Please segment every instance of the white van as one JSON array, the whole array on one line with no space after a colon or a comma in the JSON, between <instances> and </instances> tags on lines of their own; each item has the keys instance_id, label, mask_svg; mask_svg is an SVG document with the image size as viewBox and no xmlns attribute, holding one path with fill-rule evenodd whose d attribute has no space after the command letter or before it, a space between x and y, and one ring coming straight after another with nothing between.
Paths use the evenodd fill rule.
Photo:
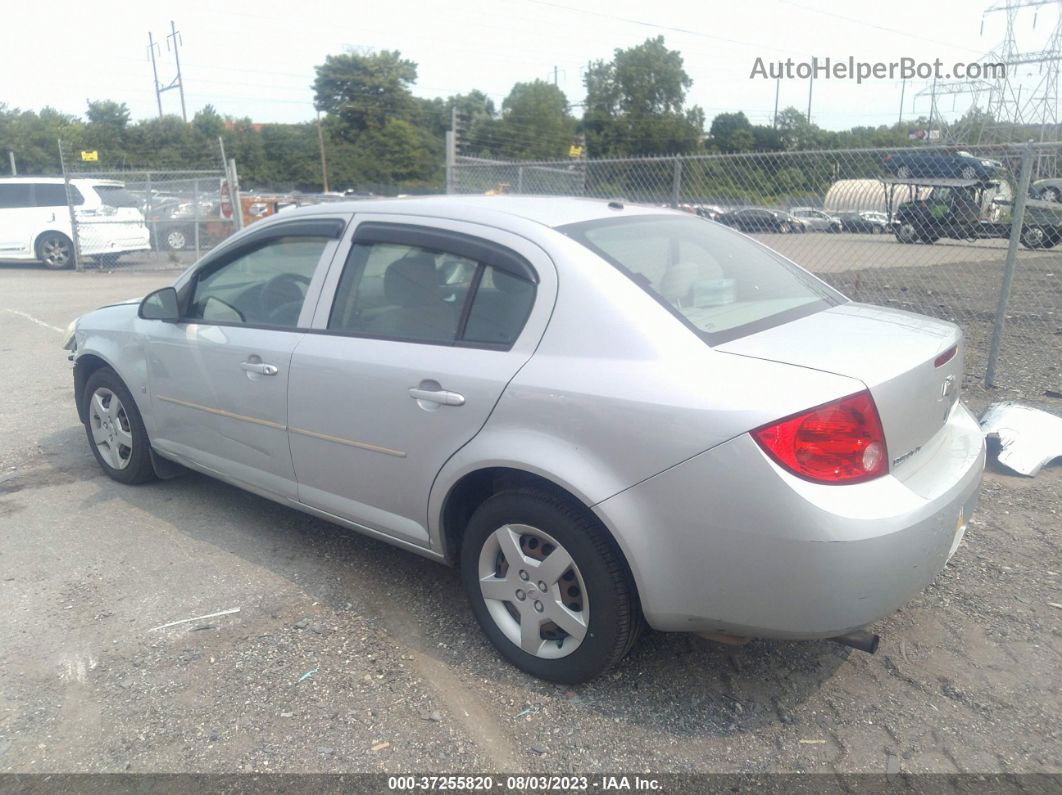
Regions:
<instances>
[{"instance_id":1,"label":"white van","mask_svg":"<svg viewBox=\"0 0 1062 795\"><path fill-rule=\"evenodd\" d=\"M62 178L16 177L0 179L0 259L23 260L39 260L48 268L59 269L73 266L73 238L65 184ZM150 249L150 236L138 200L126 190L123 182L97 179L71 179L70 188L77 223L81 257L91 257L100 262L113 262L120 254Z\"/></svg>"}]
</instances>

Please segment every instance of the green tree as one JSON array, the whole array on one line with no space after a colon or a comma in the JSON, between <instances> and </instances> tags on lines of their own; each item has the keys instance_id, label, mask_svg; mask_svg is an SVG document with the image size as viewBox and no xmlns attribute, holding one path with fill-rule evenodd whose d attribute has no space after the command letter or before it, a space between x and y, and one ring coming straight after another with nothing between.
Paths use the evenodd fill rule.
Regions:
<instances>
[{"instance_id":1,"label":"green tree","mask_svg":"<svg viewBox=\"0 0 1062 795\"><path fill-rule=\"evenodd\" d=\"M700 107L684 108L686 92L693 82L684 69L679 51L668 50L661 35L629 49L617 49L611 62L599 61L591 65L584 78L587 91L586 112L583 123L591 156L634 154L690 153L700 149L705 115Z\"/></svg>"},{"instance_id":2,"label":"green tree","mask_svg":"<svg viewBox=\"0 0 1062 795\"><path fill-rule=\"evenodd\" d=\"M316 76L313 86L315 93L315 104L318 109L339 118L344 124L339 130L351 140L366 130L382 128L389 119L409 119L414 113L415 105L410 89L417 77L417 64L402 58L398 50L366 54L350 53L326 57L325 63L316 67Z\"/></svg>"},{"instance_id":3,"label":"green tree","mask_svg":"<svg viewBox=\"0 0 1062 795\"><path fill-rule=\"evenodd\" d=\"M546 160L565 157L575 138L576 121L570 116L567 98L556 85L540 80L531 83L516 83L502 104L502 118L499 126L502 144L499 148L503 156L514 159Z\"/></svg>"}]
</instances>

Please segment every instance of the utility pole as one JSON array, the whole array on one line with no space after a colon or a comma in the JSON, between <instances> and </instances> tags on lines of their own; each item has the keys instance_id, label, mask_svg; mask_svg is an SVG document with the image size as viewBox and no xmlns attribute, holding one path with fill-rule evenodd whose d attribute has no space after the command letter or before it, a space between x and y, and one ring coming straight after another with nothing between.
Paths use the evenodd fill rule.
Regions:
<instances>
[{"instance_id":1,"label":"utility pole","mask_svg":"<svg viewBox=\"0 0 1062 795\"><path fill-rule=\"evenodd\" d=\"M445 144L445 149L446 193L449 194L455 193L456 177L457 133L457 109L455 104L451 110L451 121L450 130L446 131Z\"/></svg>"},{"instance_id":2,"label":"utility pole","mask_svg":"<svg viewBox=\"0 0 1062 795\"><path fill-rule=\"evenodd\" d=\"M176 79L170 84L169 88L176 86L179 90L183 120L187 122L185 99L183 88L183 82L179 57L179 45L183 45L183 39L180 35L175 26L175 22L171 20L171 33L167 38L167 44L169 48L169 40L172 39L177 73Z\"/></svg>"},{"instance_id":3,"label":"utility pole","mask_svg":"<svg viewBox=\"0 0 1062 795\"><path fill-rule=\"evenodd\" d=\"M902 125L903 111L903 107L905 95L906 79L907 78L903 78L901 85L901 92L899 112L898 122L898 126Z\"/></svg>"},{"instance_id":4,"label":"utility pole","mask_svg":"<svg viewBox=\"0 0 1062 795\"><path fill-rule=\"evenodd\" d=\"M778 120L778 113L780 90L780 83L781 79L780 77L776 79L776 88L774 106L774 111L772 127L776 129Z\"/></svg>"},{"instance_id":5,"label":"utility pole","mask_svg":"<svg viewBox=\"0 0 1062 795\"><path fill-rule=\"evenodd\" d=\"M557 86L558 84L558 68L555 64L553 71L554 85Z\"/></svg>"},{"instance_id":6,"label":"utility pole","mask_svg":"<svg viewBox=\"0 0 1062 795\"><path fill-rule=\"evenodd\" d=\"M810 127L811 123L812 98L814 75L817 62L816 57L812 57L812 67L809 79L809 93L808 100L807 123Z\"/></svg>"},{"instance_id":7,"label":"utility pole","mask_svg":"<svg viewBox=\"0 0 1062 795\"><path fill-rule=\"evenodd\" d=\"M13 151L9 151L9 157L11 176L17 176L17 172L15 156Z\"/></svg>"},{"instance_id":8,"label":"utility pole","mask_svg":"<svg viewBox=\"0 0 1062 795\"><path fill-rule=\"evenodd\" d=\"M161 93L162 89L159 83L156 61L156 50L158 45L153 41L153 34L149 31L148 35L149 43L148 47L153 73L153 82L156 95L159 117L161 118L163 115L161 100Z\"/></svg>"},{"instance_id":9,"label":"utility pole","mask_svg":"<svg viewBox=\"0 0 1062 795\"><path fill-rule=\"evenodd\" d=\"M316 121L321 163L321 168L323 188L323 192L329 192L329 186L327 174L327 168L324 141L319 111L316 113Z\"/></svg>"}]
</instances>

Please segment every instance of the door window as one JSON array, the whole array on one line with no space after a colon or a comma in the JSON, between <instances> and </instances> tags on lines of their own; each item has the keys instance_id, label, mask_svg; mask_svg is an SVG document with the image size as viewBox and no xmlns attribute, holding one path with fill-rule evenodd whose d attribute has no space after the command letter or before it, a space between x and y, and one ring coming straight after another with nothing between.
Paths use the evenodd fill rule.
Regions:
<instances>
[{"instance_id":1,"label":"door window","mask_svg":"<svg viewBox=\"0 0 1062 795\"><path fill-rule=\"evenodd\" d=\"M35 203L37 207L64 207L68 206L67 195L67 189L64 184L52 183L38 183L34 185ZM69 190L73 205L80 205L84 203L83 197L76 187L71 185Z\"/></svg>"},{"instance_id":2,"label":"door window","mask_svg":"<svg viewBox=\"0 0 1062 795\"><path fill-rule=\"evenodd\" d=\"M10 183L8 184L0 184L0 209L23 208L31 207L32 205L30 198L30 187L29 183Z\"/></svg>"},{"instance_id":3,"label":"door window","mask_svg":"<svg viewBox=\"0 0 1062 795\"><path fill-rule=\"evenodd\" d=\"M330 238L319 236L291 236L272 239L249 251L245 251L220 266L198 276L189 308L185 315L186 319L288 328L296 327L309 284L322 253Z\"/></svg>"},{"instance_id":4,"label":"door window","mask_svg":"<svg viewBox=\"0 0 1062 795\"><path fill-rule=\"evenodd\" d=\"M525 278L468 257L428 247L384 242L355 244L340 280L328 325L330 330L368 337L441 344L463 343L508 346L514 342L526 320L534 300L535 285Z\"/></svg>"}]
</instances>

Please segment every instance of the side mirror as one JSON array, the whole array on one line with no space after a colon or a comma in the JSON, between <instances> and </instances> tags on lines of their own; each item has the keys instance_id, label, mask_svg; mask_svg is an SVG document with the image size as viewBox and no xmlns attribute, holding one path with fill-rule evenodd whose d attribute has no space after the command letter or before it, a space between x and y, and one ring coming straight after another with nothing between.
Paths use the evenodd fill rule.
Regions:
<instances>
[{"instance_id":1,"label":"side mirror","mask_svg":"<svg viewBox=\"0 0 1062 795\"><path fill-rule=\"evenodd\" d=\"M143 319L154 320L159 320L167 322L176 322L180 317L177 293L174 287L168 286L155 291L149 294L141 301L138 311L138 316Z\"/></svg>"}]
</instances>

